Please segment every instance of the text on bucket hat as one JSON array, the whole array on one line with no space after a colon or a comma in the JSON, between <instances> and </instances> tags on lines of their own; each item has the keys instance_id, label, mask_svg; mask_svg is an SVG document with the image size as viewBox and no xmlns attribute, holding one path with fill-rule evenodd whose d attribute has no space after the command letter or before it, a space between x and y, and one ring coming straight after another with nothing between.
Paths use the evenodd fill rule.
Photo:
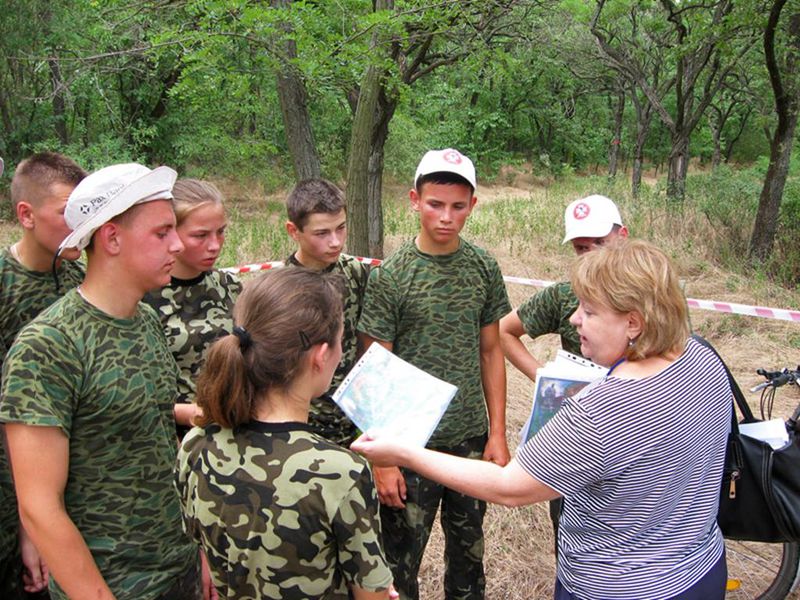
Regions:
<instances>
[{"instance_id":1,"label":"text on bucket hat","mask_svg":"<svg viewBox=\"0 0 800 600\"><path fill-rule=\"evenodd\" d=\"M463 177L474 189L477 188L475 168L471 160L462 154L457 150L449 148L441 150L431 150L426 153L421 160L417 168L414 180L414 186L415 188L420 177L439 172L452 173Z\"/></svg>"},{"instance_id":2,"label":"text on bucket hat","mask_svg":"<svg viewBox=\"0 0 800 600\"><path fill-rule=\"evenodd\" d=\"M83 249L88 245L95 230L115 217L137 204L159 199L171 199L173 186L178 174L171 168L162 166L152 170L136 163L129 163L109 166L92 173L82 180L70 195L67 201L65 212L66 223L74 231L61 242L59 252L65 248Z\"/></svg>"},{"instance_id":3,"label":"text on bucket hat","mask_svg":"<svg viewBox=\"0 0 800 600\"><path fill-rule=\"evenodd\" d=\"M613 200L601 195L592 195L575 201L568 205L565 211L565 237L562 243L578 238L599 238L608 235L615 225L623 226L619 211Z\"/></svg>"}]
</instances>

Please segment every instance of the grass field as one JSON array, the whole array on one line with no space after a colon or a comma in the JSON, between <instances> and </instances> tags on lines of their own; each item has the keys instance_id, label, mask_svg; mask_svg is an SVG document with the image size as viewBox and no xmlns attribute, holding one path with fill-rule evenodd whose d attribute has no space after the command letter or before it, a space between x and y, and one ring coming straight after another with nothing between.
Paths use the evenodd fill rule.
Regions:
<instances>
[{"instance_id":1,"label":"grass field","mask_svg":"<svg viewBox=\"0 0 800 600\"><path fill-rule=\"evenodd\" d=\"M564 279L573 256L570 248L561 245L563 209L573 199L591 193L605 193L616 200L633 236L651 240L670 254L678 266L688 297L794 309L800 308L800 291L777 287L761 274L721 268L717 256L727 240L697 211L689 198L681 211L669 209L656 193L644 201L633 202L620 185L612 186L599 178L578 178L562 183L499 186L478 189L479 202L463 234L466 238L492 251L505 275L552 280ZM486 518L487 598L514 600L551 597L554 577L553 541L546 506L511 509L492 506ZM693 328L712 342L726 360L744 390L758 382L756 367L775 368L800 364L800 324L702 311L691 311ZM283 227L285 216L281 193L271 197L223 181L218 183L228 197L230 224L228 239L219 266L284 259L292 249ZM417 224L408 206L405 187L388 186L385 195L386 253L414 234ZM531 403L532 384L508 364L508 438L512 454ZM422 598L442 598L442 540L438 528L432 537L421 572ZM529 344L533 354L543 360L551 359L559 345L556 336L547 336ZM779 395L781 417L800 401L800 390L784 388ZM515 308L536 289L509 283L508 293ZM17 234L14 225L0 223L0 242L6 244Z\"/></svg>"}]
</instances>

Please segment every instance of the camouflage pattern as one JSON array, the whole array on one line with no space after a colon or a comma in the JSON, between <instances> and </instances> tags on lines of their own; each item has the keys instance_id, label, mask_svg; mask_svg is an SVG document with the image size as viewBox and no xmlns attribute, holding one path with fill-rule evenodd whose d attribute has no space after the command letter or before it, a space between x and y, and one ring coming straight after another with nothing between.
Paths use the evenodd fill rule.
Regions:
<instances>
[{"instance_id":1,"label":"camouflage pattern","mask_svg":"<svg viewBox=\"0 0 800 600\"><path fill-rule=\"evenodd\" d=\"M84 274L83 266L79 262L62 261L57 271L60 285L60 293L56 291L55 283L51 271L46 273L29 270L16 260L8 249L4 248L0 252L0 370L7 352L20 329L47 307L57 300L64 292L75 287L83 280ZM11 565L6 570L3 563L7 560L18 561L17 550L18 521L15 496L4 445L0 438L0 586L3 586L4 573L11 573ZM0 594L0 598L6 598L6 594Z\"/></svg>"},{"instance_id":2,"label":"camouflage pattern","mask_svg":"<svg viewBox=\"0 0 800 600\"><path fill-rule=\"evenodd\" d=\"M185 524L190 536L203 546L209 560L213 582L221 598L240 599L348 599L348 584L372 591L385 590L391 582L391 575L380 547L380 527L377 498L372 477L365 460L319 436L303 423L267 423L255 421L234 430L212 425L204 429L195 426L185 438L179 452L176 479L184 513Z\"/></svg>"},{"instance_id":3,"label":"camouflage pattern","mask_svg":"<svg viewBox=\"0 0 800 600\"><path fill-rule=\"evenodd\" d=\"M69 439L69 474L64 493L64 503L71 518L82 535L102 575L119 600L153 598L167 589L197 558L197 550L181 530L179 501L173 484L172 470L176 455L173 415L177 368L166 345L156 314L142 302L132 319L114 319L84 301L74 289L24 327L6 358L0 400L0 422L17 422L35 426L57 426ZM51 577L50 593L55 600L66 597Z\"/></svg>"},{"instance_id":4,"label":"camouflage pattern","mask_svg":"<svg viewBox=\"0 0 800 600\"><path fill-rule=\"evenodd\" d=\"M479 346L481 328L493 323L510 311L506 290L498 264L487 252L463 240L459 249L451 255L433 256L420 252L413 241L406 243L380 266L371 271L359 329L375 339L393 342L394 353L423 370L458 387L458 391L428 443L432 446L453 446L465 440L487 432L488 422L481 378Z\"/></svg>"},{"instance_id":5,"label":"camouflage pattern","mask_svg":"<svg viewBox=\"0 0 800 600\"><path fill-rule=\"evenodd\" d=\"M541 290L527 300L517 309L517 313L527 334L532 338L547 334L559 334L561 341L562 348L569 352L580 356L580 339L575 327L569 323L569 319L578 307L579 302L573 291L570 282L560 282Z\"/></svg>"},{"instance_id":6,"label":"camouflage pattern","mask_svg":"<svg viewBox=\"0 0 800 600\"><path fill-rule=\"evenodd\" d=\"M191 280L173 278L168 286L149 292L142 300L155 309L161 322L169 348L179 368L178 391L177 402L188 403L193 401L196 393L196 379L203 364L206 350L217 338L233 332L233 305L242 289L241 281L233 275L219 270L210 270Z\"/></svg>"},{"instance_id":7,"label":"camouflage pattern","mask_svg":"<svg viewBox=\"0 0 800 600\"><path fill-rule=\"evenodd\" d=\"M355 363L358 351L357 344L357 326L361 313L369 272L369 268L351 256L342 254L336 262L324 271L340 273L343 278L344 302L344 329L342 342L343 350L342 359L334 374L329 391L321 397L313 399L310 407L309 422L323 437L347 448L357 435L356 427L333 401L331 397ZM302 266L293 253L286 261L287 265Z\"/></svg>"},{"instance_id":8,"label":"camouflage pattern","mask_svg":"<svg viewBox=\"0 0 800 600\"><path fill-rule=\"evenodd\" d=\"M446 541L445 552L445 597L449 600L483 599L485 584L483 565L484 543L482 525L487 503L453 491L408 469L402 469L407 487L406 509L396 509L381 505L384 548L394 577L394 584L402 600L419 599L418 571L438 508L441 501L441 522ZM487 438L480 436L465 441L453 447L436 449L453 455L477 459L481 459Z\"/></svg>"}]
</instances>

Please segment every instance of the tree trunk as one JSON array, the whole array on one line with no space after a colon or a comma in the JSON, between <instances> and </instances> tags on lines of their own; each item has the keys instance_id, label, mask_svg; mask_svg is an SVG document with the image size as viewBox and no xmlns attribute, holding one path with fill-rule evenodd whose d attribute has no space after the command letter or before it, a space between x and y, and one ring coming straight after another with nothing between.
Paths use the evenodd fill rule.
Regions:
<instances>
[{"instance_id":1,"label":"tree trunk","mask_svg":"<svg viewBox=\"0 0 800 600\"><path fill-rule=\"evenodd\" d=\"M321 173L321 165L316 146L307 105L307 96L304 83L295 70L288 67L284 70L276 74L278 95L286 134L287 144L297 179L302 180L314 177L319 177Z\"/></svg>"},{"instance_id":2,"label":"tree trunk","mask_svg":"<svg viewBox=\"0 0 800 600\"><path fill-rule=\"evenodd\" d=\"M634 150L633 155L633 161L631 179L631 191L633 198L638 199L640 192L644 159L644 149L649 133L649 129L652 121L653 111L652 105L645 97L644 101L640 100L635 87L630 90L632 102L634 106L636 115L636 126L637 130Z\"/></svg>"},{"instance_id":3,"label":"tree trunk","mask_svg":"<svg viewBox=\"0 0 800 600\"><path fill-rule=\"evenodd\" d=\"M792 150L792 144L798 116L796 111L787 124L786 131L776 131L770 150L770 161L761 193L755 222L750 243L750 257L757 262L762 262L770 256L778 226L780 208L784 189L788 173Z\"/></svg>"},{"instance_id":4,"label":"tree trunk","mask_svg":"<svg viewBox=\"0 0 800 600\"><path fill-rule=\"evenodd\" d=\"M679 203L683 202L685 195L685 187L689 156L688 150L689 144L689 137L687 133L680 131L673 135L672 140L672 148L670 152L669 159L667 182L667 195L670 200Z\"/></svg>"},{"instance_id":5,"label":"tree trunk","mask_svg":"<svg viewBox=\"0 0 800 600\"><path fill-rule=\"evenodd\" d=\"M721 163L722 156L721 145L721 139L722 119L720 113L715 108L711 107L714 115L709 115L708 120L709 128L711 132L713 144L712 163L712 170L716 170Z\"/></svg>"},{"instance_id":6,"label":"tree trunk","mask_svg":"<svg viewBox=\"0 0 800 600\"><path fill-rule=\"evenodd\" d=\"M758 263L767 259L771 254L778 223L781 201L788 173L795 131L800 107L794 80L800 55L800 11L795 10L789 17L789 41L786 52L786 67L785 80L780 71L776 58L774 44L779 17L786 0L776 0L772 6L764 36L765 57L772 87L774 91L778 123L770 145L770 162L761 193L756 218L750 243L749 254L751 261Z\"/></svg>"},{"instance_id":7,"label":"tree trunk","mask_svg":"<svg viewBox=\"0 0 800 600\"><path fill-rule=\"evenodd\" d=\"M384 165L385 147L389 132L389 124L395 112L399 99L397 94L387 94L386 89L381 89L378 100L368 170L368 182L369 256L382 259L384 255L383 241L384 237L382 203L382 177Z\"/></svg>"},{"instance_id":8,"label":"tree trunk","mask_svg":"<svg viewBox=\"0 0 800 600\"><path fill-rule=\"evenodd\" d=\"M609 148L609 158L608 175L609 179L615 178L617 173L617 165L622 136L623 120L625 104L625 94L623 90L617 93L617 101L614 120L614 135Z\"/></svg>"},{"instance_id":9,"label":"tree trunk","mask_svg":"<svg viewBox=\"0 0 800 600\"><path fill-rule=\"evenodd\" d=\"M307 104L307 91L301 75L292 61L298 57L295 41L286 37L280 43L284 56L282 68L276 74L276 84L283 120L288 149L291 157L297 181L321 176L321 164L317 151ZM286 8L292 0L272 0L272 7ZM284 26L285 31L290 32L290 27Z\"/></svg>"},{"instance_id":10,"label":"tree trunk","mask_svg":"<svg viewBox=\"0 0 800 600\"><path fill-rule=\"evenodd\" d=\"M347 174L347 187L346 191L348 219L348 237L347 244L348 252L360 256L368 256L370 251L369 242L369 166L372 153L372 141L378 98L380 91L382 71L376 65L370 65L361 84L358 102L351 131L350 152Z\"/></svg>"},{"instance_id":11,"label":"tree trunk","mask_svg":"<svg viewBox=\"0 0 800 600\"><path fill-rule=\"evenodd\" d=\"M64 95L64 85L57 57L47 59L50 71L52 88L52 105L54 120L54 126L55 132L61 144L65 146L69 143L66 119L66 105Z\"/></svg>"}]
</instances>

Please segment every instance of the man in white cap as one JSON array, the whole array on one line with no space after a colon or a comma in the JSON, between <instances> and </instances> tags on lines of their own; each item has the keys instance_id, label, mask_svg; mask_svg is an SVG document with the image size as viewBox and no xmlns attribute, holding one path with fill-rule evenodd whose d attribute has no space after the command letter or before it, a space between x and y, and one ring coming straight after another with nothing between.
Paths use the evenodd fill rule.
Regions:
<instances>
[{"instance_id":1,"label":"man in white cap","mask_svg":"<svg viewBox=\"0 0 800 600\"><path fill-rule=\"evenodd\" d=\"M477 200L475 169L471 160L454 149L428 151L419 163L410 195L411 208L419 214L419 232L370 274L359 327L365 347L376 341L414 365L459 387L427 446L462 457L481 458L504 466L509 460L505 429L506 384L504 359L499 344L498 320L510 310L502 275L496 261L486 251L461 238L461 232ZM440 505L445 539L445 597L464 600L484 598L485 581L483 565L484 540L482 526L486 503L448 489L409 470L394 467L373 469L380 502L383 545L394 576L395 587L403 600L419 598L417 575L431 528Z\"/></svg>"},{"instance_id":2,"label":"man in white cap","mask_svg":"<svg viewBox=\"0 0 800 600\"><path fill-rule=\"evenodd\" d=\"M578 301L569 282L559 282L536 293L519 307L502 318L500 322L500 340L503 352L508 360L532 381L536 379L536 373L541 364L527 349L521 339L527 333L532 339L547 334L556 334L560 336L562 348L569 352L580 356L580 338L574 326L570 324L569 319L578 307ZM628 237L628 230L623 224L618 208L613 201L603 195L592 195L575 201L568 205L565 211L565 236L562 243L571 242L577 256L599 248L618 238ZM551 517L556 535L561 500L550 502Z\"/></svg>"},{"instance_id":3,"label":"man in white cap","mask_svg":"<svg viewBox=\"0 0 800 600\"><path fill-rule=\"evenodd\" d=\"M152 170L137 164L111 165L86 177L68 197L65 218L72 231L58 249L87 249L87 267L84 282L38 316L22 330L5 360L0 407L0 419L5 426L22 522L50 569L52 598L196 600L201 595L198 550L182 532L179 501L171 479L176 452L172 411L176 392L177 371L154 311L139 301L148 290L168 283L176 254L182 250L170 199L176 173L165 166Z\"/></svg>"}]
</instances>

